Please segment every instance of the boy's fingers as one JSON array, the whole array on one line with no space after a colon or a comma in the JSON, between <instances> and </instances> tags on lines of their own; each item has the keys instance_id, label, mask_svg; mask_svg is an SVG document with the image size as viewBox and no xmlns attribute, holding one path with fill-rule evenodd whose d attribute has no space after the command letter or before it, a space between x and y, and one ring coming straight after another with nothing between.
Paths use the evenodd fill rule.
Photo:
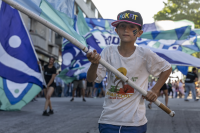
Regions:
<instances>
[{"instance_id":1,"label":"boy's fingers","mask_svg":"<svg viewBox=\"0 0 200 133\"><path fill-rule=\"evenodd\" d=\"M88 58L89 57L92 55L92 52L88 53L87 53L86 57Z\"/></svg>"},{"instance_id":2,"label":"boy's fingers","mask_svg":"<svg viewBox=\"0 0 200 133\"><path fill-rule=\"evenodd\" d=\"M95 57L93 58L98 59L99 55L100 54L95 54Z\"/></svg>"}]
</instances>

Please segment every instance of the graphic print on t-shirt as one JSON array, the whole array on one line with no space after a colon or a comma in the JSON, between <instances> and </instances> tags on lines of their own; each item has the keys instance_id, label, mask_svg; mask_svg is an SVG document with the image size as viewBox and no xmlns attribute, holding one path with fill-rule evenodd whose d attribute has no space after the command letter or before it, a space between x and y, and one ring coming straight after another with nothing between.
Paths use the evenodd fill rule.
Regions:
<instances>
[{"instance_id":1,"label":"graphic print on t-shirt","mask_svg":"<svg viewBox=\"0 0 200 133\"><path fill-rule=\"evenodd\" d=\"M115 75L114 84L116 86L111 85L111 88L107 91L106 95L110 96L109 97L109 99L121 99L131 97L129 96L133 95L134 91L134 88L133 88L127 84L119 78L116 76ZM126 76L127 74L127 70L125 69L127 68L121 67L117 69L119 71L124 75ZM139 78L137 77L132 77L133 82L137 80ZM122 84L122 88L120 87L119 86L120 82Z\"/></svg>"}]
</instances>

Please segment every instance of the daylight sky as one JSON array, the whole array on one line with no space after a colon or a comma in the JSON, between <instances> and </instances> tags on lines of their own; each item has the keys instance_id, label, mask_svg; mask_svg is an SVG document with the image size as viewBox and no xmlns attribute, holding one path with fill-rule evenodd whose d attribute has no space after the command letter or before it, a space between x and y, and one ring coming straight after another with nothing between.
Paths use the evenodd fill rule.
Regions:
<instances>
[{"instance_id":1,"label":"daylight sky","mask_svg":"<svg viewBox=\"0 0 200 133\"><path fill-rule=\"evenodd\" d=\"M153 17L156 13L164 8L164 4L163 1L166 2L168 1L166 0L92 0L95 5L104 19L115 19L116 21L117 15L117 14L123 11L127 10L131 10L135 11L140 12L143 18L143 22L144 24L149 23L153 23L154 21Z\"/></svg>"}]
</instances>

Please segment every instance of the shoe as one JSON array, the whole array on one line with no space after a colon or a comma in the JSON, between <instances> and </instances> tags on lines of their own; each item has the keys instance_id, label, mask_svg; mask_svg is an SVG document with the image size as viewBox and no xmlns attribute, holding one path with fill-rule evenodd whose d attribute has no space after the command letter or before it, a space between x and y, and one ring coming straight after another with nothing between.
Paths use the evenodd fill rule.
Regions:
<instances>
[{"instance_id":1,"label":"shoe","mask_svg":"<svg viewBox=\"0 0 200 133\"><path fill-rule=\"evenodd\" d=\"M70 102L74 101L74 99L73 97L70 101L72 101Z\"/></svg>"},{"instance_id":2,"label":"shoe","mask_svg":"<svg viewBox=\"0 0 200 133\"><path fill-rule=\"evenodd\" d=\"M198 99L194 100L196 101L200 100Z\"/></svg>"},{"instance_id":3,"label":"shoe","mask_svg":"<svg viewBox=\"0 0 200 133\"><path fill-rule=\"evenodd\" d=\"M150 103L148 105L149 110L150 109L152 108L152 107Z\"/></svg>"},{"instance_id":4,"label":"shoe","mask_svg":"<svg viewBox=\"0 0 200 133\"><path fill-rule=\"evenodd\" d=\"M49 116L49 115L46 110L43 112L43 116Z\"/></svg>"},{"instance_id":5,"label":"shoe","mask_svg":"<svg viewBox=\"0 0 200 133\"><path fill-rule=\"evenodd\" d=\"M186 101L190 101L187 99L183 100Z\"/></svg>"},{"instance_id":6,"label":"shoe","mask_svg":"<svg viewBox=\"0 0 200 133\"><path fill-rule=\"evenodd\" d=\"M86 102L85 98L83 98L83 101Z\"/></svg>"},{"instance_id":7,"label":"shoe","mask_svg":"<svg viewBox=\"0 0 200 133\"><path fill-rule=\"evenodd\" d=\"M50 116L50 114L54 114L53 110L50 109L48 113Z\"/></svg>"}]
</instances>

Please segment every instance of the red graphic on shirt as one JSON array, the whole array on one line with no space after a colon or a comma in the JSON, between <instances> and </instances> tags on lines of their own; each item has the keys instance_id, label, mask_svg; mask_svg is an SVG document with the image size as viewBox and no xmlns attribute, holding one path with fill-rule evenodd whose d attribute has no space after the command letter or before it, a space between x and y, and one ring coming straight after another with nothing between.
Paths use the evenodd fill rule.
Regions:
<instances>
[{"instance_id":1,"label":"red graphic on shirt","mask_svg":"<svg viewBox=\"0 0 200 133\"><path fill-rule=\"evenodd\" d=\"M134 88L130 87L132 86L127 85L123 85L123 88L120 88L118 92L116 93L120 94L133 93L134 93Z\"/></svg>"}]
</instances>

